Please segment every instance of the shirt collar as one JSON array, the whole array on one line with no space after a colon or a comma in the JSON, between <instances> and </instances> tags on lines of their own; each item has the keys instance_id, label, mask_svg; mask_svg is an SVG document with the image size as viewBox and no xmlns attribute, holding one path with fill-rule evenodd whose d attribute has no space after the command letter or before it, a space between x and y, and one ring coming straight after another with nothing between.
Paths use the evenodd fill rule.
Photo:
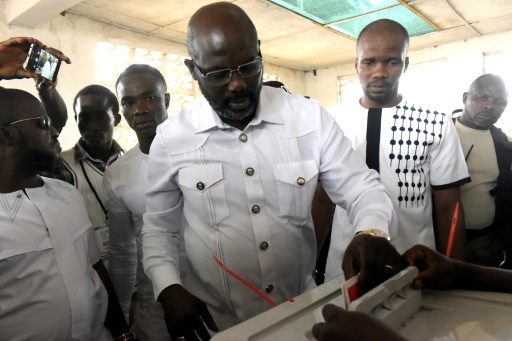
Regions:
<instances>
[{"instance_id":1,"label":"shirt collar","mask_svg":"<svg viewBox=\"0 0 512 341\"><path fill-rule=\"evenodd\" d=\"M289 96L291 95L279 89L263 86L255 116L248 126L260 125L263 122L274 124L284 124L281 114L282 102L281 96ZM225 123L213 109L203 96L199 101L199 114L195 116L195 133L201 133L211 129L222 129L220 130L232 129L233 127Z\"/></svg>"},{"instance_id":2,"label":"shirt collar","mask_svg":"<svg viewBox=\"0 0 512 341\"><path fill-rule=\"evenodd\" d=\"M108 166L114 162L119 157L124 154L124 151L118 143L113 139L112 144L114 151L105 164L102 160L96 159L91 157L88 153L83 147L84 141L83 143L83 138L80 138L74 147L75 152L74 155L75 164L83 160L88 159L96 163L100 163L104 164Z\"/></svg>"}]
</instances>

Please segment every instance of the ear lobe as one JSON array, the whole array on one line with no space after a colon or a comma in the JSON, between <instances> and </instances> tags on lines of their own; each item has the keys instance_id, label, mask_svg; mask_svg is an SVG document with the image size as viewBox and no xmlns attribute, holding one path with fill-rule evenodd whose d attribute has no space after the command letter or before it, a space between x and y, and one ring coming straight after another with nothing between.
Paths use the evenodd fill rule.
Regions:
<instances>
[{"instance_id":1,"label":"ear lobe","mask_svg":"<svg viewBox=\"0 0 512 341\"><path fill-rule=\"evenodd\" d=\"M121 115L118 113L117 112L114 116L114 126L116 126L120 123L121 119Z\"/></svg>"},{"instance_id":2,"label":"ear lobe","mask_svg":"<svg viewBox=\"0 0 512 341\"><path fill-rule=\"evenodd\" d=\"M407 56L405 59L405 66L404 71L405 73L408 68L409 63L409 59Z\"/></svg>"},{"instance_id":3,"label":"ear lobe","mask_svg":"<svg viewBox=\"0 0 512 341\"><path fill-rule=\"evenodd\" d=\"M165 106L167 110L170 104L170 95L171 94L167 93L165 95Z\"/></svg>"},{"instance_id":4,"label":"ear lobe","mask_svg":"<svg viewBox=\"0 0 512 341\"><path fill-rule=\"evenodd\" d=\"M9 146L14 145L15 139L11 132L8 128L4 127L0 127L0 145L4 145Z\"/></svg>"},{"instance_id":5,"label":"ear lobe","mask_svg":"<svg viewBox=\"0 0 512 341\"><path fill-rule=\"evenodd\" d=\"M467 100L468 94L468 92L464 92L463 95L463 104L465 104Z\"/></svg>"}]
</instances>

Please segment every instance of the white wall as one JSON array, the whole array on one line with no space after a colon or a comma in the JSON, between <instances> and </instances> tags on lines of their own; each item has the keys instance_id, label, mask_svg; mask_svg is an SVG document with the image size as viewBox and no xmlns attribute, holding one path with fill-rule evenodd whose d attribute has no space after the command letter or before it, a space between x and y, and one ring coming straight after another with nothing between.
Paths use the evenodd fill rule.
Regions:
<instances>
[{"instance_id":1,"label":"white wall","mask_svg":"<svg viewBox=\"0 0 512 341\"><path fill-rule=\"evenodd\" d=\"M141 34L115 26L102 23L83 17L71 14L55 17L49 22L32 29L6 25L4 2L0 2L0 36L5 38L17 36L32 36L42 41L47 45L63 51L72 61L71 65L62 65L59 74L58 89L67 104L70 119L59 139L64 149L72 147L80 136L73 118L72 102L76 93L85 86L99 82L96 76L96 46L101 41L182 55L188 56L185 45L172 42L154 37ZM293 92L302 93L306 92L304 72L269 64L265 64L265 72L280 75L281 79ZM1 81L0 85L4 87L23 89L37 96L33 80L14 80L12 81Z\"/></svg>"},{"instance_id":2,"label":"white wall","mask_svg":"<svg viewBox=\"0 0 512 341\"><path fill-rule=\"evenodd\" d=\"M463 41L415 51L410 51L409 56L411 65L433 61L446 60L446 71L431 75L433 81L438 84L430 92L425 94L429 101L436 101L436 98L447 98L448 103L443 104L455 109L462 107L462 93L466 91L472 81L483 73L483 54L491 54L512 48L512 32L508 32L470 39ZM350 63L316 71L316 76L311 72L306 73L306 94L318 100L327 108L337 107L337 77L355 74L354 64ZM504 116L511 116L511 104ZM427 81L424 79L416 79L415 81L421 83ZM403 91L408 89L400 89Z\"/></svg>"}]
</instances>

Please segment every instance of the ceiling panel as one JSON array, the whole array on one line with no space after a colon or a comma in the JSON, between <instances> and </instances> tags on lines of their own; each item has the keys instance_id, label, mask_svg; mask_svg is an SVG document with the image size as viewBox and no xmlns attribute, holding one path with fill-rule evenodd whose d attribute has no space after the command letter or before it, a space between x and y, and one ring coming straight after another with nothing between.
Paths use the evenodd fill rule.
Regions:
<instances>
[{"instance_id":1,"label":"ceiling panel","mask_svg":"<svg viewBox=\"0 0 512 341\"><path fill-rule=\"evenodd\" d=\"M262 51L267 62L303 70L307 70L349 62L355 58L355 41L325 27L266 0L231 0L236 4L243 8L256 25L262 44ZM411 50L435 46L476 36L512 30L512 0L405 0L409 4L443 30L411 38ZM196 0L192 1L174 0L148 0L144 1L128 0L85 0L80 4L72 7L69 11L86 17L120 26L182 44L186 43L186 29L191 15L201 6L215 2L215 0ZM306 3L318 9L325 3L338 3L343 10L334 10L323 14L341 17L347 12L354 10L348 7L363 6L368 2L379 2L379 0L284 0L294 6L302 6ZM475 30L467 27L466 20Z\"/></svg>"}]
</instances>

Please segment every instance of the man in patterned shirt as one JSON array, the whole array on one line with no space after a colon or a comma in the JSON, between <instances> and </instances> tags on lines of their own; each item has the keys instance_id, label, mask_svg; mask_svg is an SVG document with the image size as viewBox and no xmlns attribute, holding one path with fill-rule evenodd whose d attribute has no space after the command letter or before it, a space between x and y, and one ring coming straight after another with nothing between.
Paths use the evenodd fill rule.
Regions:
<instances>
[{"instance_id":1,"label":"man in patterned shirt","mask_svg":"<svg viewBox=\"0 0 512 341\"><path fill-rule=\"evenodd\" d=\"M405 28L395 21L384 19L371 23L362 30L358 38L355 65L364 94L357 104L352 104L350 110L346 110L337 118L340 126L353 143L353 147L365 159L368 166L380 173L382 183L389 192L398 218L397 240L393 242L400 254L418 243L436 248L443 253L447 251L452 219L458 202L458 219L455 227L451 257L463 260L465 253L465 228L463 207L460 203L459 186L469 181L469 175L453 124L446 112L434 110L432 106L408 102L398 91L399 80L408 67L408 54L409 36ZM328 279L340 273L339 260L346 245L331 245L327 265ZM344 210L337 207L332 232L334 236L350 230L343 227L349 224ZM342 237L333 239L348 240Z\"/></svg>"}]
</instances>

